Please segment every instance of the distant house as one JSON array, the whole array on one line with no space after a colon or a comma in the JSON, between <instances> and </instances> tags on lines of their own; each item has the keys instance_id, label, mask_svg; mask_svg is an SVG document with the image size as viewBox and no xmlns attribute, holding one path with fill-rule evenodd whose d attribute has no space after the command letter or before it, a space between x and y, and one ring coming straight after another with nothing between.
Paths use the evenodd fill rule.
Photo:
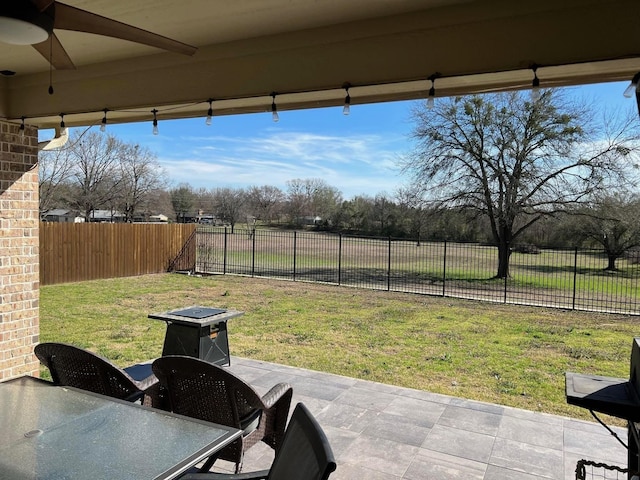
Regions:
<instances>
[{"instance_id":1,"label":"distant house","mask_svg":"<svg viewBox=\"0 0 640 480\"><path fill-rule=\"evenodd\" d=\"M152 215L148 218L150 222L159 223L167 223L169 219L166 215L160 214L156 214L158 215Z\"/></svg>"},{"instance_id":2,"label":"distant house","mask_svg":"<svg viewBox=\"0 0 640 480\"><path fill-rule=\"evenodd\" d=\"M318 216L304 216L300 217L297 217L296 222L300 225L318 225L322 223L322 218Z\"/></svg>"},{"instance_id":3,"label":"distant house","mask_svg":"<svg viewBox=\"0 0 640 480\"><path fill-rule=\"evenodd\" d=\"M138 213L133 216L133 223L168 223L168 217L162 214L150 215L147 213Z\"/></svg>"},{"instance_id":4,"label":"distant house","mask_svg":"<svg viewBox=\"0 0 640 480\"><path fill-rule=\"evenodd\" d=\"M41 216L41 220L45 222L75 223L82 223L85 221L83 217L79 216L77 211L70 210L64 209L53 209L46 212Z\"/></svg>"},{"instance_id":5,"label":"distant house","mask_svg":"<svg viewBox=\"0 0 640 480\"><path fill-rule=\"evenodd\" d=\"M90 213L89 220L90 222L105 223L116 223L125 221L125 215L117 211L109 210L92 210Z\"/></svg>"},{"instance_id":6,"label":"distant house","mask_svg":"<svg viewBox=\"0 0 640 480\"><path fill-rule=\"evenodd\" d=\"M198 223L208 225L218 225L224 223L214 215L200 214L198 217Z\"/></svg>"}]
</instances>

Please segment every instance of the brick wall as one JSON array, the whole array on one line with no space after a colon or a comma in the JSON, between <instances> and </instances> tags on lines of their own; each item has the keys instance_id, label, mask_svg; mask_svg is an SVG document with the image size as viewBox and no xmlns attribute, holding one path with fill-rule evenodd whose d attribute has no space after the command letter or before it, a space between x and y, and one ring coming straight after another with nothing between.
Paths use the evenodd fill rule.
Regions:
<instances>
[{"instance_id":1,"label":"brick wall","mask_svg":"<svg viewBox=\"0 0 640 480\"><path fill-rule=\"evenodd\" d=\"M37 129L27 126L22 137L17 124L0 121L0 381L26 374L38 374L38 363L33 353L33 348L39 338L39 232L37 150Z\"/></svg>"}]
</instances>

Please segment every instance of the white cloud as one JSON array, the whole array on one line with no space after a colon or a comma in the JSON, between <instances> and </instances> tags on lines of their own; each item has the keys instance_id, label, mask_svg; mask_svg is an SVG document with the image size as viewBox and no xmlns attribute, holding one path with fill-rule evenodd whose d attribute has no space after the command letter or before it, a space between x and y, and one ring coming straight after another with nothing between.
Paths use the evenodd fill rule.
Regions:
<instances>
[{"instance_id":1,"label":"white cloud","mask_svg":"<svg viewBox=\"0 0 640 480\"><path fill-rule=\"evenodd\" d=\"M272 185L286 190L286 181L296 178L321 178L341 191L346 198L361 194L373 195L381 191L391 192L402 183L395 162L396 158L407 148L406 139L400 136L366 135L334 136L303 132L270 132L249 138L216 136L206 137L183 137L173 143L167 156L159 152L159 161L167 171L173 183L188 183L195 188L234 187L245 187L253 185Z\"/></svg>"}]
</instances>

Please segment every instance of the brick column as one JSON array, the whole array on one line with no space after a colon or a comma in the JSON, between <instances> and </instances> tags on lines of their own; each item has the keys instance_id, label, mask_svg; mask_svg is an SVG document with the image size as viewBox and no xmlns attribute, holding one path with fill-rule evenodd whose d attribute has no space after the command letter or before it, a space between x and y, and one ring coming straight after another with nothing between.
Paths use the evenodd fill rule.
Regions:
<instances>
[{"instance_id":1,"label":"brick column","mask_svg":"<svg viewBox=\"0 0 640 480\"><path fill-rule=\"evenodd\" d=\"M0 120L0 381L27 374L37 375L39 366L32 349L39 340L39 213L37 155L37 128L27 126L24 136L20 135L19 125Z\"/></svg>"}]
</instances>

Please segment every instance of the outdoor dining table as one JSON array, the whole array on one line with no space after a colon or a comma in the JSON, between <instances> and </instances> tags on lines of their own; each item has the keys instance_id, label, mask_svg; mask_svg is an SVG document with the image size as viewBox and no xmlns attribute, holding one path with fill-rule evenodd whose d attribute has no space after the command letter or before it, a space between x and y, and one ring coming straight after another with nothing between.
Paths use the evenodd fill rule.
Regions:
<instances>
[{"instance_id":1,"label":"outdoor dining table","mask_svg":"<svg viewBox=\"0 0 640 480\"><path fill-rule=\"evenodd\" d=\"M216 452L241 435L240 430L206 422L69 387L55 386L51 383L32 377L26 376L0 383L0 479L23 480L30 479L47 480L102 479L117 480L148 479L163 480L176 478L185 471Z\"/></svg>"}]
</instances>

